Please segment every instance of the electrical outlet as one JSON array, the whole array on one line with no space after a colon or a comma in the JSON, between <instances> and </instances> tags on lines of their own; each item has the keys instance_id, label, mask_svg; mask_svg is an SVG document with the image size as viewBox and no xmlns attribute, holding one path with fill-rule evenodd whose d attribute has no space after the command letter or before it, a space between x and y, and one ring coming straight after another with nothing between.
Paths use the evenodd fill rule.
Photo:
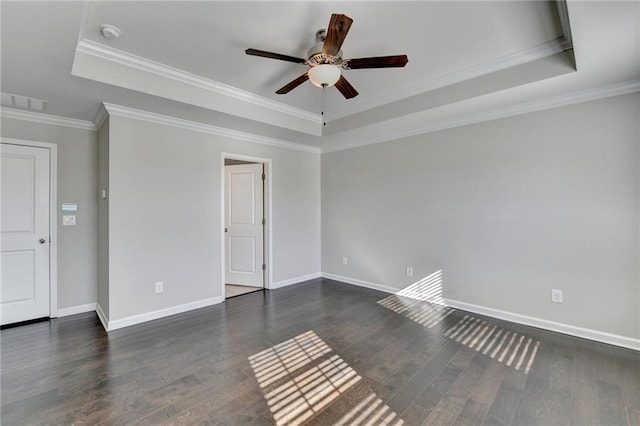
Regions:
<instances>
[{"instance_id":1,"label":"electrical outlet","mask_svg":"<svg viewBox=\"0 0 640 426\"><path fill-rule=\"evenodd\" d=\"M563 290L553 289L551 291L551 301L555 303L563 303Z\"/></svg>"},{"instance_id":2,"label":"electrical outlet","mask_svg":"<svg viewBox=\"0 0 640 426\"><path fill-rule=\"evenodd\" d=\"M346 256L343 256L342 259L342 264L346 266L348 264L348 260Z\"/></svg>"},{"instance_id":3,"label":"electrical outlet","mask_svg":"<svg viewBox=\"0 0 640 426\"><path fill-rule=\"evenodd\" d=\"M162 293L163 291L163 284L165 284L161 281L157 281L159 282L155 282L155 293Z\"/></svg>"},{"instance_id":4,"label":"electrical outlet","mask_svg":"<svg viewBox=\"0 0 640 426\"><path fill-rule=\"evenodd\" d=\"M406 269L406 276L408 277L412 277L413 275L413 268L411 266L407 266Z\"/></svg>"}]
</instances>

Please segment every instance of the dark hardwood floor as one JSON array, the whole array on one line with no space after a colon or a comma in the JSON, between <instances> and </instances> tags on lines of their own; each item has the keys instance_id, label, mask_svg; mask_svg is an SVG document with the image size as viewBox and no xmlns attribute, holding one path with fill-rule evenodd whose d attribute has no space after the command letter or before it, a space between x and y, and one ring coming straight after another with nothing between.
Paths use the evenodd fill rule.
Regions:
<instances>
[{"instance_id":1,"label":"dark hardwood floor","mask_svg":"<svg viewBox=\"0 0 640 426\"><path fill-rule=\"evenodd\" d=\"M248 294L218 305L111 332L107 335L93 312L0 331L1 357L1 424L8 425L63 424L344 424L445 425L449 424L528 425L636 425L640 424L640 353L424 303L417 303L380 292L320 279L278 290Z\"/></svg>"}]
</instances>

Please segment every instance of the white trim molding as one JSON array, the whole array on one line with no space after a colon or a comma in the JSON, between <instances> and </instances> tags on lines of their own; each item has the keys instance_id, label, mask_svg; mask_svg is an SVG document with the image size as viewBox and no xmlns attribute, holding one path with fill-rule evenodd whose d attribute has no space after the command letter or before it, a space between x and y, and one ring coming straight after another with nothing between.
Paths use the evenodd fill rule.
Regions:
<instances>
[{"instance_id":1,"label":"white trim molding","mask_svg":"<svg viewBox=\"0 0 640 426\"><path fill-rule=\"evenodd\" d=\"M579 91L553 97L541 99L461 116L457 116L448 119L421 123L413 127L393 128L389 131L369 138L363 137L355 143L338 144L331 147L323 147L322 153L327 153L360 147L438 131L491 121L504 118L592 101L617 96L640 92L640 79L596 88Z\"/></svg>"},{"instance_id":2,"label":"white trim molding","mask_svg":"<svg viewBox=\"0 0 640 426\"><path fill-rule=\"evenodd\" d=\"M309 274L302 276L296 277L272 283L269 289L271 290L293 285L302 283L304 282L322 277L322 274L319 272L315 273Z\"/></svg>"},{"instance_id":3,"label":"white trim molding","mask_svg":"<svg viewBox=\"0 0 640 426\"><path fill-rule=\"evenodd\" d=\"M439 77L425 79L399 87L395 87L391 90L381 95L359 104L355 103L337 113L326 116L325 120L329 122L410 97L419 94L424 93L500 71L557 54L566 50L570 47L566 38L562 37L530 48L522 51L506 55L486 62L449 73Z\"/></svg>"},{"instance_id":4,"label":"white trim molding","mask_svg":"<svg viewBox=\"0 0 640 426\"><path fill-rule=\"evenodd\" d=\"M79 305L63 308L59 308L57 317L64 317L84 313L97 311L97 303L90 303L88 304Z\"/></svg>"},{"instance_id":5,"label":"white trim molding","mask_svg":"<svg viewBox=\"0 0 640 426\"><path fill-rule=\"evenodd\" d=\"M95 131L96 128L93 122L89 121L64 117L58 116L11 108L2 107L0 110L0 116L2 117L21 120L34 122L44 124L54 125Z\"/></svg>"},{"instance_id":6,"label":"white trim molding","mask_svg":"<svg viewBox=\"0 0 640 426\"><path fill-rule=\"evenodd\" d=\"M104 312L101 306L97 303L96 306L96 313L102 325L106 332L107 331L109 330L108 325L109 327L109 321L108 317Z\"/></svg>"},{"instance_id":7,"label":"white trim molding","mask_svg":"<svg viewBox=\"0 0 640 426\"><path fill-rule=\"evenodd\" d=\"M93 124L94 124L96 130L100 129L102 125L108 117L108 113L104 103L101 103L95 116L93 120Z\"/></svg>"},{"instance_id":8,"label":"white trim molding","mask_svg":"<svg viewBox=\"0 0 640 426\"><path fill-rule=\"evenodd\" d=\"M323 278L325 278L350 284L371 289L380 291L388 293L395 293L402 290L381 284L366 281L354 278L328 273L322 272L321 274Z\"/></svg>"},{"instance_id":9,"label":"white trim molding","mask_svg":"<svg viewBox=\"0 0 640 426\"><path fill-rule=\"evenodd\" d=\"M158 310L114 320L109 320L100 309L100 311L96 310L103 324L107 324L105 328L108 332L118 329L158 319L193 310L222 303L224 300L221 295L216 297L210 298Z\"/></svg>"},{"instance_id":10,"label":"white trim molding","mask_svg":"<svg viewBox=\"0 0 640 426\"><path fill-rule=\"evenodd\" d=\"M209 134L266 145L318 154L320 153L320 147L305 145L293 142L276 139L239 131L206 124L140 110L108 103L103 103L109 115L111 115L140 120L163 125Z\"/></svg>"},{"instance_id":11,"label":"white trim molding","mask_svg":"<svg viewBox=\"0 0 640 426\"><path fill-rule=\"evenodd\" d=\"M445 299L446 306L499 319L560 333L604 343L627 348L640 351L640 339L635 339L627 337L565 324L543 319L528 316L500 310L449 299Z\"/></svg>"},{"instance_id":12,"label":"white trim molding","mask_svg":"<svg viewBox=\"0 0 640 426\"><path fill-rule=\"evenodd\" d=\"M319 115L272 100L201 76L142 57L89 40L83 39L77 43L76 51L140 70L202 89L276 111L321 125L322 120Z\"/></svg>"},{"instance_id":13,"label":"white trim molding","mask_svg":"<svg viewBox=\"0 0 640 426\"><path fill-rule=\"evenodd\" d=\"M445 299L445 305L452 308L500 319L524 325L560 333L617 346L640 351L640 339L636 339L604 332L579 327L505 311L495 309L450 299ZM322 272L321 277L341 282L393 294L402 290L385 285L324 272Z\"/></svg>"}]
</instances>

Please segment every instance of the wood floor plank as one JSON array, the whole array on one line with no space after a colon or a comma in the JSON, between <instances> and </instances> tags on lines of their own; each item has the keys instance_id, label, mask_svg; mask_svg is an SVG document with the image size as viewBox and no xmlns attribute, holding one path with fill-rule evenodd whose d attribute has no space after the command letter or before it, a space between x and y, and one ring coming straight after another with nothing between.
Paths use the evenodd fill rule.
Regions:
<instances>
[{"instance_id":1,"label":"wood floor plank","mask_svg":"<svg viewBox=\"0 0 640 426\"><path fill-rule=\"evenodd\" d=\"M599 401L597 382L589 380L576 380L573 385L572 406L571 417L574 424L588 424L600 418L599 409L599 403L594 403L594 401Z\"/></svg>"},{"instance_id":2,"label":"wood floor plank","mask_svg":"<svg viewBox=\"0 0 640 426\"><path fill-rule=\"evenodd\" d=\"M601 424L608 424L614 426L627 425L627 418L620 386L602 381L598 381L597 388L599 404L598 403L599 413L599 420Z\"/></svg>"},{"instance_id":3,"label":"wood floor plank","mask_svg":"<svg viewBox=\"0 0 640 426\"><path fill-rule=\"evenodd\" d=\"M424 423L424 425L432 426L447 425L453 425L463 406L458 402L444 397L434 408Z\"/></svg>"},{"instance_id":4,"label":"wood floor plank","mask_svg":"<svg viewBox=\"0 0 640 426\"><path fill-rule=\"evenodd\" d=\"M474 357L469 364L463 371L447 392L447 398L461 406L464 406L474 389L478 386L478 383L484 372L489 361L488 359L481 357Z\"/></svg>"},{"instance_id":5,"label":"wood floor plank","mask_svg":"<svg viewBox=\"0 0 640 426\"><path fill-rule=\"evenodd\" d=\"M413 403L402 413L401 417L406 423L408 425L422 425L426 420L430 414L431 410L424 408L417 404Z\"/></svg>"},{"instance_id":6,"label":"wood floor plank","mask_svg":"<svg viewBox=\"0 0 640 426\"><path fill-rule=\"evenodd\" d=\"M507 369L503 371L504 376L500 386L485 418L483 424L488 425L508 425L512 424L515 417L523 393L527 378L523 373L512 369Z\"/></svg>"},{"instance_id":7,"label":"wood floor plank","mask_svg":"<svg viewBox=\"0 0 640 426\"><path fill-rule=\"evenodd\" d=\"M479 425L483 424L485 418L501 386L505 373L505 369L497 362L491 360L488 364L482 375L476 384L472 389L471 395L463 407L461 412L454 422L459 425Z\"/></svg>"},{"instance_id":8,"label":"wood floor plank","mask_svg":"<svg viewBox=\"0 0 640 426\"><path fill-rule=\"evenodd\" d=\"M433 307L412 303L416 311L403 315L376 303L390 295L322 278L282 289L241 295L221 304L106 333L93 312L0 330L0 423L4 425L77 424L133 425L232 424L270 425L277 424L349 425L384 424L411 426L425 424L547 425L556 424L636 425L640 423L640 353L489 318L473 315L474 325L459 342L445 334L471 314L454 310L434 324L423 324L415 319L433 311ZM483 333L498 329L523 341L538 342L536 359L525 356L525 343L515 349L500 348L507 358L480 349Z\"/></svg>"},{"instance_id":9,"label":"wood floor plank","mask_svg":"<svg viewBox=\"0 0 640 426\"><path fill-rule=\"evenodd\" d=\"M570 394L552 391L548 391L548 384L545 380L533 377L529 377L519 403L514 422L517 424L538 425L570 425L571 407L571 399Z\"/></svg>"},{"instance_id":10,"label":"wood floor plank","mask_svg":"<svg viewBox=\"0 0 640 426\"><path fill-rule=\"evenodd\" d=\"M629 350L621 353L616 357L614 354L613 360L617 365L617 380L621 387L625 404L628 409L640 412L640 362L638 362L633 352ZM630 424L634 424L630 420Z\"/></svg>"}]
</instances>

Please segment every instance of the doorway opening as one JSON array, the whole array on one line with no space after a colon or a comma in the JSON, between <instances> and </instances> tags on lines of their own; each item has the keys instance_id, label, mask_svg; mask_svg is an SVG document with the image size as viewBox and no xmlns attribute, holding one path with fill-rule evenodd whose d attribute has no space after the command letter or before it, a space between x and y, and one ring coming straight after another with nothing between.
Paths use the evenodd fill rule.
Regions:
<instances>
[{"instance_id":1,"label":"doorway opening","mask_svg":"<svg viewBox=\"0 0 640 426\"><path fill-rule=\"evenodd\" d=\"M263 290L269 288L270 276L270 215L270 160L240 155L222 153L222 262L221 266L222 276L222 295L224 299Z\"/></svg>"}]
</instances>

